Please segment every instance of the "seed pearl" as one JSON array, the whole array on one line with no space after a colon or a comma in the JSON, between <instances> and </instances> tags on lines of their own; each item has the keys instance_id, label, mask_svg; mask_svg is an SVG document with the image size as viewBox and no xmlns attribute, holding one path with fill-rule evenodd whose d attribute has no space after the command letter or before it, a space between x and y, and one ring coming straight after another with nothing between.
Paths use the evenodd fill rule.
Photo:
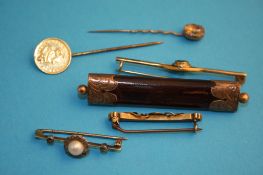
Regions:
<instances>
[{"instance_id":1,"label":"seed pearl","mask_svg":"<svg viewBox=\"0 0 263 175\"><path fill-rule=\"evenodd\" d=\"M84 150L84 146L80 141L75 140L71 141L68 145L68 151L71 155L76 156L78 156L82 154Z\"/></svg>"}]
</instances>

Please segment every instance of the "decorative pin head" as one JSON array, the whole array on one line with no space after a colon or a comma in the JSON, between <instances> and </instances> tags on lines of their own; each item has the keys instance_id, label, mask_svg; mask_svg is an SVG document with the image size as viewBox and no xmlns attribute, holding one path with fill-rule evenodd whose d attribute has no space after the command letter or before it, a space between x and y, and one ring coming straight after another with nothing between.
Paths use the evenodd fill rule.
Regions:
<instances>
[{"instance_id":1,"label":"decorative pin head","mask_svg":"<svg viewBox=\"0 0 263 175\"><path fill-rule=\"evenodd\" d=\"M37 67L43 72L47 74L58 74L66 70L70 64L72 55L70 48L66 42L60 39L56 38L46 38L38 44L35 50L34 55L34 60Z\"/></svg>"},{"instance_id":2,"label":"decorative pin head","mask_svg":"<svg viewBox=\"0 0 263 175\"><path fill-rule=\"evenodd\" d=\"M178 69L183 68L191 68L192 67L190 63L188 62L190 61L184 60L176 60L172 65L176 67L178 67Z\"/></svg>"},{"instance_id":3,"label":"decorative pin head","mask_svg":"<svg viewBox=\"0 0 263 175\"><path fill-rule=\"evenodd\" d=\"M190 40L199 40L203 38L205 34L205 30L203 26L195 24L189 24L185 25L185 26L183 30L183 33L184 37Z\"/></svg>"}]
</instances>

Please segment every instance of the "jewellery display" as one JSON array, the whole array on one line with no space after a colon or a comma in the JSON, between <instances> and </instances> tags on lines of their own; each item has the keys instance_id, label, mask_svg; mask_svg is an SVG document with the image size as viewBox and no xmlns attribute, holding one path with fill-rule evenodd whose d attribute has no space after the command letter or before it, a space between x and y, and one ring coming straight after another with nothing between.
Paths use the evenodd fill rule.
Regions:
<instances>
[{"instance_id":1,"label":"jewellery display","mask_svg":"<svg viewBox=\"0 0 263 175\"><path fill-rule=\"evenodd\" d=\"M112 127L115 129L125 133L150 133L171 132L196 132L202 130L197 126L197 122L202 120L202 115L199 113L185 114L187 113L170 113L172 112L164 113L160 113L156 112L152 113L142 114L134 112L112 112L108 115L109 119L112 123ZM193 128L187 128L167 129L158 129L138 130L127 130L123 129L119 126L121 121L133 121L142 122L140 121L149 122L192 122L193 124Z\"/></svg>"},{"instance_id":2,"label":"jewellery display","mask_svg":"<svg viewBox=\"0 0 263 175\"><path fill-rule=\"evenodd\" d=\"M181 33L176 32L172 31L154 30L149 29L145 30L138 29L136 30L118 29L104 30L98 30L90 31L88 32L101 33L114 33L118 32L133 33L154 33L169 34L177 36L182 36L186 38L187 39L196 41L201 39L203 38L205 34L205 30L203 26L195 24L186 24L184 27L183 32Z\"/></svg>"},{"instance_id":3,"label":"jewellery display","mask_svg":"<svg viewBox=\"0 0 263 175\"><path fill-rule=\"evenodd\" d=\"M45 139L49 145L50 144L54 143L54 141L57 141L64 142L64 146L65 152L69 155L73 157L80 158L88 154L89 150L89 148L99 148L101 152L116 151L120 151L122 147L122 141L128 139L121 137L112 136L97 134L93 134L82 132L67 131L63 130L42 129L37 129L35 132L35 137L39 139ZM115 141L114 145L109 145L105 143L99 144L101 143L96 143L90 142L84 137L94 137L104 139L111 139L115 140ZM70 136L65 138L63 137L54 136L53 134L70 135ZM50 134L45 134L45 133L49 133Z\"/></svg>"},{"instance_id":4,"label":"jewellery display","mask_svg":"<svg viewBox=\"0 0 263 175\"><path fill-rule=\"evenodd\" d=\"M116 60L119 65L118 72L135 75L131 76L115 74L88 73L88 84L78 86L78 94L82 97L87 98L89 104L116 105L121 104L160 106L183 108L191 108L215 111L232 112L237 111L239 103L247 103L249 99L249 94L240 92L241 87L246 81L247 74L243 72L238 72L213 69L192 66L187 60L177 60L171 64L160 63L122 57L117 57ZM125 133L156 133L179 132L190 132L194 133L203 129L198 127L197 123L202 120L202 113L179 113L167 112L163 113L157 112L148 113L126 112L109 112L108 117L112 124L112 128ZM35 132L35 138L46 140L49 145L57 141L63 142L65 151L68 155L78 158L82 157L88 154L90 148L98 148L101 152L116 151L120 151L122 147L122 141L127 139L122 137L61 130L43 129L37 129ZM47 74L57 74L65 71L70 64L72 56L78 56L98 53L126 49L155 45L163 42L152 42L107 48L76 53L72 53L70 48L66 42L57 38L47 38L40 42L37 46L34 53L34 60L37 67L43 72ZM148 66L175 73L201 73L216 74L234 77L234 81L218 80L190 79L184 79L174 78L156 75L130 70L123 68L128 64ZM200 25L192 24L185 25L182 33L172 32L174 31L152 30L103 30L89 31L103 33L109 32L152 33L171 34L177 36L182 36L190 40L199 40L203 38L205 34L205 29ZM137 130L125 129L120 126L120 122L161 122L188 123L193 124L193 127L179 127L171 129L147 129ZM88 141L86 137L115 140L114 144L98 143Z\"/></svg>"},{"instance_id":5,"label":"jewellery display","mask_svg":"<svg viewBox=\"0 0 263 175\"><path fill-rule=\"evenodd\" d=\"M95 50L86 51L84 52L72 53L70 48L66 42L60 39L56 38L47 38L43 40L37 45L37 46L34 53L34 60L37 67L43 72L47 74L58 74L66 70L70 64L71 62L71 57L99 53L112 51L142 47L154 45L163 43L161 42L152 42L137 44L107 48Z\"/></svg>"}]
</instances>

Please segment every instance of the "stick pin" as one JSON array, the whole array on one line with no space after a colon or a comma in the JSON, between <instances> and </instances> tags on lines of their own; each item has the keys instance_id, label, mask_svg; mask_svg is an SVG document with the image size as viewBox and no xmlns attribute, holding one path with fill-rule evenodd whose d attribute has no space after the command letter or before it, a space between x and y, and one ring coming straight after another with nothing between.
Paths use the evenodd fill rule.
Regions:
<instances>
[{"instance_id":1,"label":"stick pin","mask_svg":"<svg viewBox=\"0 0 263 175\"><path fill-rule=\"evenodd\" d=\"M195 24L186 24L184 27L183 32L181 33L176 32L172 31L154 30L147 29L145 30L138 29L136 30L118 29L106 30L100 30L90 31L88 32L101 33L113 33L117 32L134 33L156 33L167 34L171 34L177 36L182 36L186 38L187 39L196 41L201 39L203 38L205 34L205 30L203 26Z\"/></svg>"},{"instance_id":2,"label":"stick pin","mask_svg":"<svg viewBox=\"0 0 263 175\"><path fill-rule=\"evenodd\" d=\"M134 48L141 47L149 46L158 44L162 44L162 42L149 42L145 43L128 45L102 49L86 51L84 52L72 53L70 48L66 42L60 39L56 38L46 38L38 44L35 50L34 55L34 60L37 67L43 72L47 74L58 74L66 70L70 64L71 62L71 57L78 56L86 55L112 51L119 50Z\"/></svg>"}]
</instances>

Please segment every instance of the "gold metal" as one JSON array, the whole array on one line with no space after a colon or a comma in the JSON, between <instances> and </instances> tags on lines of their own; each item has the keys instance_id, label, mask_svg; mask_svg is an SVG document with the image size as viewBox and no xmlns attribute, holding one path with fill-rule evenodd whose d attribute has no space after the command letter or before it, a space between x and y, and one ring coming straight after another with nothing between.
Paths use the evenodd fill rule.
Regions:
<instances>
[{"instance_id":1,"label":"gold metal","mask_svg":"<svg viewBox=\"0 0 263 175\"><path fill-rule=\"evenodd\" d=\"M88 83L88 87L86 87L88 96L88 101L93 103L94 104L114 104L116 101L117 103L117 96L116 94L110 92L117 88L117 83L114 79L114 75L108 74L101 76L102 75L99 76L95 74L91 75L93 76L89 76Z\"/></svg>"},{"instance_id":2,"label":"gold metal","mask_svg":"<svg viewBox=\"0 0 263 175\"><path fill-rule=\"evenodd\" d=\"M218 81L214 81L212 82L216 84L212 87L211 88L211 94L213 95L214 99L210 104L209 107L210 110L217 111L236 111L238 107L238 103L240 94L240 87L241 85L237 82L232 82ZM245 94L247 93L242 93Z\"/></svg>"},{"instance_id":3,"label":"gold metal","mask_svg":"<svg viewBox=\"0 0 263 175\"><path fill-rule=\"evenodd\" d=\"M243 103L247 103L249 99L249 95L246 93L240 93L239 96L239 102Z\"/></svg>"},{"instance_id":4,"label":"gold metal","mask_svg":"<svg viewBox=\"0 0 263 175\"><path fill-rule=\"evenodd\" d=\"M56 38L47 38L40 42L37 46L34 52L34 61L37 67L43 72L47 74L57 74L62 72L66 70L69 65L70 65L72 56L70 48L67 44L67 43L60 39Z\"/></svg>"},{"instance_id":5,"label":"gold metal","mask_svg":"<svg viewBox=\"0 0 263 175\"><path fill-rule=\"evenodd\" d=\"M201 130L202 129L197 127L197 122L202 120L202 115L199 113L191 113L193 114L187 113L170 113L172 112L166 113L159 113L157 112L145 114L141 114L134 112L113 112L109 113L109 119L112 123L112 127L115 129L125 133L149 133L170 132L196 132ZM193 124L193 128L187 128L167 129L158 129L138 130L126 130L120 127L120 122L123 121L144 121L165 122L192 122Z\"/></svg>"},{"instance_id":6,"label":"gold metal","mask_svg":"<svg viewBox=\"0 0 263 175\"><path fill-rule=\"evenodd\" d=\"M98 134L94 134L83 132L78 132L61 130L43 129L37 129L35 132L35 137L39 139L45 139L49 145L50 144L54 143L54 141L57 141L64 142L64 148L66 153L73 157L75 157L79 158L85 156L88 152L89 148L99 148L101 152L116 151L120 151L122 147L122 142L123 140L127 140L127 138L105 135ZM114 145L109 145L104 143L100 144L100 143L89 142L84 138L87 137L93 137L105 139L111 139L115 140L115 141ZM83 148L81 152L77 155L72 153L69 147L71 147L69 145L73 143L74 142L75 142ZM71 136L64 138L66 137L53 136L58 134L65 135L69 135Z\"/></svg>"},{"instance_id":7,"label":"gold metal","mask_svg":"<svg viewBox=\"0 0 263 175\"><path fill-rule=\"evenodd\" d=\"M71 53L71 52L70 48L66 42L60 39L56 38L46 38L38 44L34 52L34 60L37 67L43 72L47 74L57 74L62 72L66 70L70 64L71 62L71 57L92 54L119 50L128 49L140 47L150 46L158 44L162 44L162 42L152 42L136 44L129 45L116 47L102 49L86 51L85 52Z\"/></svg>"},{"instance_id":8,"label":"gold metal","mask_svg":"<svg viewBox=\"0 0 263 175\"><path fill-rule=\"evenodd\" d=\"M119 62L119 67L118 71L121 72L139 75L155 77L168 78L164 76L159 76L151 74L149 74L138 72L128 70L124 70L123 67L125 63L129 63L142 65L155 67L163 69L168 71L181 72L198 72L209 73L220 74L230 76L234 76L236 81L241 84L244 84L246 79L247 74L243 72L238 72L221 70L204 68L198 67L193 67L188 61L184 60L177 60L172 64L165 64L153 62L144 61L140 60L133 59L121 57L117 57L116 60L117 61Z\"/></svg>"},{"instance_id":9,"label":"gold metal","mask_svg":"<svg viewBox=\"0 0 263 175\"><path fill-rule=\"evenodd\" d=\"M146 29L148 30L139 30L141 29L133 30L121 29L103 30L98 30L90 31L88 32L97 33L113 33L117 32L132 33L154 33L169 34L177 36L182 36L186 38L187 39L196 41L201 39L203 38L205 34L205 30L203 26L195 24L186 24L184 27L183 32L181 33L176 32L172 31L154 30Z\"/></svg>"}]
</instances>

